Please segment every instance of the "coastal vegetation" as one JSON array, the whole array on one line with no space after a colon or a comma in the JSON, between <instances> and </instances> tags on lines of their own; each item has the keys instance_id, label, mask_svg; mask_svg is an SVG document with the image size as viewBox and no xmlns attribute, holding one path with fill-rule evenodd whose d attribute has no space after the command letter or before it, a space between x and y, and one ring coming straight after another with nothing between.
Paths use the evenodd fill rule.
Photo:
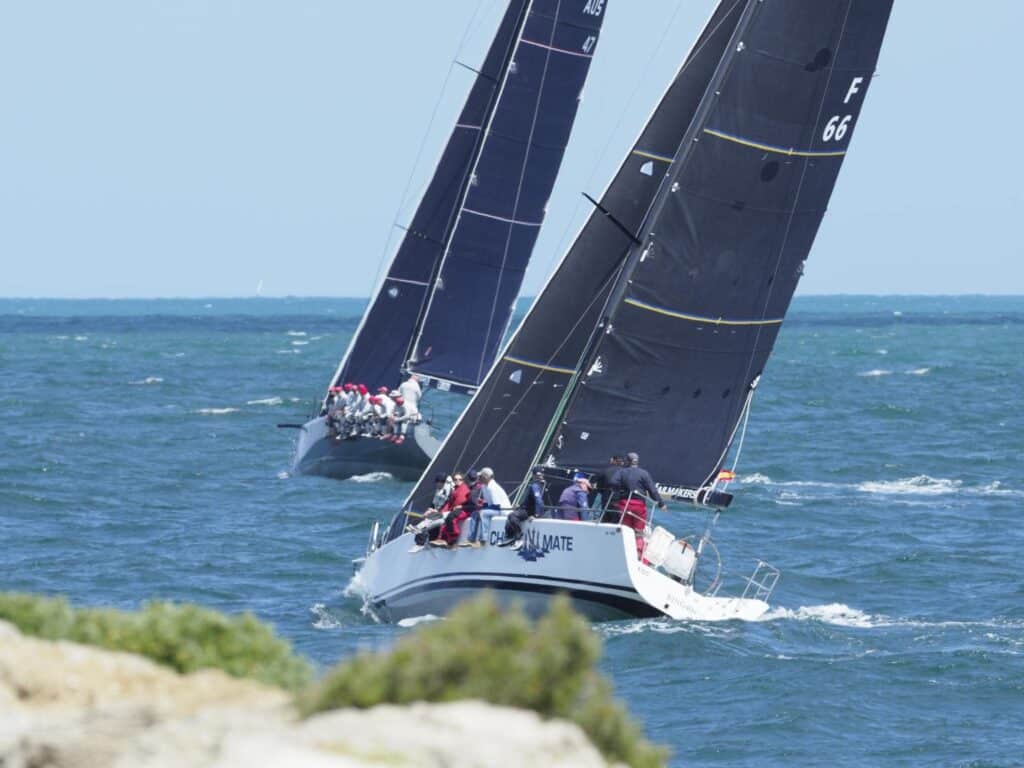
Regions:
<instances>
[{"instance_id":1,"label":"coastal vegetation","mask_svg":"<svg viewBox=\"0 0 1024 768\"><path fill-rule=\"evenodd\" d=\"M560 718L577 723L608 760L642 768L664 765L668 751L647 741L639 727L613 695L610 683L596 670L601 651L600 640L564 597L553 602L549 614L532 623L519 608L502 608L489 593L457 607L446 620L420 627L383 653L361 653L335 666L314 683L311 664L293 652L289 644L250 614L231 617L195 605L149 602L139 612L73 607L64 599L0 592L0 619L14 623L23 633L51 640L65 640L138 654L183 673L214 667L236 677L253 679L294 692L299 710L306 716L340 708L474 699L534 711L546 718Z\"/></svg>"}]
</instances>

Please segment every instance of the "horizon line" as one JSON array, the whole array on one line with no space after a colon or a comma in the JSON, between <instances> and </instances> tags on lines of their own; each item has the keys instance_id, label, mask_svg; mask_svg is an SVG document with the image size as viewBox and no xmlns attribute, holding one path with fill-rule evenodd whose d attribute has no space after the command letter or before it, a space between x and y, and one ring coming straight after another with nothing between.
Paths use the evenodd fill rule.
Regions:
<instances>
[{"instance_id":1,"label":"horizon line","mask_svg":"<svg viewBox=\"0 0 1024 768\"><path fill-rule=\"evenodd\" d=\"M319 301L370 300L372 295L349 296L281 294L281 295L210 295L188 296L46 296L42 295L26 296L0 296L0 301L215 301L268 300L315 300ZM1024 298L1024 292L1004 292L914 293L898 292L876 293L850 292L796 293L794 300L804 298L829 298L836 297L861 298L865 297L876 298L962 298L966 297L1007 298ZM519 296L516 301L535 300L537 295Z\"/></svg>"}]
</instances>

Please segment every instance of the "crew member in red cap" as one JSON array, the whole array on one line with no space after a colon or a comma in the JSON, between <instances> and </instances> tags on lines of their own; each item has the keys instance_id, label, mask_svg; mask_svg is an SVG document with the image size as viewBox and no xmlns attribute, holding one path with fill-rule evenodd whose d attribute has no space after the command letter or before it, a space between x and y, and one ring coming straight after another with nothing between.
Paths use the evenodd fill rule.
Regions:
<instances>
[{"instance_id":1,"label":"crew member in red cap","mask_svg":"<svg viewBox=\"0 0 1024 768\"><path fill-rule=\"evenodd\" d=\"M389 434L386 438L397 444L404 443L412 418L405 404L404 398L400 395L396 395L393 400L394 404L394 409L390 418L388 428Z\"/></svg>"}]
</instances>

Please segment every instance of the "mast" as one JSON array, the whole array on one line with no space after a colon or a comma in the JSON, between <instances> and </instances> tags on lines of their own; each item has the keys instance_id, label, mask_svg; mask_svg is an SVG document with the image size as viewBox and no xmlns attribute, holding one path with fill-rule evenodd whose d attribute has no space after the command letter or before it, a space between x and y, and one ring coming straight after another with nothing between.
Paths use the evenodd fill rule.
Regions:
<instances>
[{"instance_id":1,"label":"mast","mask_svg":"<svg viewBox=\"0 0 1024 768\"><path fill-rule=\"evenodd\" d=\"M411 337L420 320L455 221L457 208L471 179L470 171L483 146L483 126L490 120L497 105L499 85L510 64L515 46L525 22L529 0L510 0L484 61L478 72L437 166L412 219L331 381L332 386L351 379L371 386L397 384Z\"/></svg>"},{"instance_id":2,"label":"mast","mask_svg":"<svg viewBox=\"0 0 1024 768\"><path fill-rule=\"evenodd\" d=\"M607 6L605 2L567 2L563 0L533 0L500 88L498 104L485 128L484 144L475 161L457 213L456 225L442 256L425 311L412 344L407 367L442 389L473 391L491 365L510 321L514 302L545 215L545 211L569 137Z\"/></svg>"}]
</instances>

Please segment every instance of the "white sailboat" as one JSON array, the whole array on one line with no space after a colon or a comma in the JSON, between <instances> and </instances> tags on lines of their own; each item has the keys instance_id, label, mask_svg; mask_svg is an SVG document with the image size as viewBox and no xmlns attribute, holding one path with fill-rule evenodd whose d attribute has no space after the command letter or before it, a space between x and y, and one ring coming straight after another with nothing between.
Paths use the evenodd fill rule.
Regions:
<instances>
[{"instance_id":1,"label":"white sailboat","mask_svg":"<svg viewBox=\"0 0 1024 768\"><path fill-rule=\"evenodd\" d=\"M485 587L539 612L553 593L567 593L582 612L596 619L660 615L676 618L754 618L764 613L779 572L761 561L734 598L720 595L720 565L711 532L725 506L751 403L825 210L864 103L891 10L891 0L721 0L687 58L578 237L408 499L387 527L376 526L354 582L372 613L385 620L441 613L462 597ZM638 452L671 508L640 526L621 517L580 523L539 517L527 521L522 547L499 547L503 518L496 518L486 547L416 547L407 529L431 504L434 474L491 466L517 508L523 504L531 478L539 471L547 485L549 507L578 473L592 476L623 450ZM686 510L706 512L711 520L703 534L682 541L665 521Z\"/></svg>"}]
</instances>

